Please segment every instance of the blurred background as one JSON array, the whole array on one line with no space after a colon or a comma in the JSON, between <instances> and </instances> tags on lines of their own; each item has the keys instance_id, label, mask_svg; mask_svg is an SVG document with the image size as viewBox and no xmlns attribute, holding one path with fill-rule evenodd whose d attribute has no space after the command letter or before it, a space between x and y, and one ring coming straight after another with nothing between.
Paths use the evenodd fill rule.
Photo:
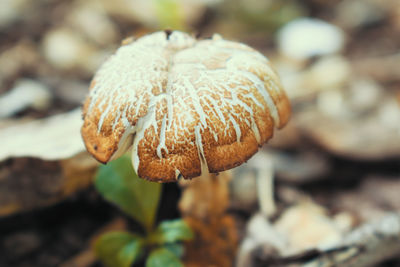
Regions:
<instances>
[{"instance_id":1,"label":"blurred background","mask_svg":"<svg viewBox=\"0 0 400 267\"><path fill-rule=\"evenodd\" d=\"M104 229L129 229L131 222L117 209L103 200L93 187L92 183L98 164L86 153L80 137L81 116L80 107L88 91L90 81L100 64L117 49L123 39L165 29L176 29L189 32L201 39L218 32L226 39L246 43L264 54L275 66L291 101L293 114L289 123L284 129L275 132L275 136L262 150L258 159L242 166L229 174L227 202L220 212L230 217L233 236L211 233L202 257L193 252L189 244L187 263L192 266L233 266L279 266L268 260L315 249L334 248L346 239L346 235L361 225L400 212L400 8L398 0L309 0L305 1L237 0L1 0L0 8L0 266L102 266L90 250L91 243ZM183 211L178 209L183 189L175 184L163 185L163 192L158 219L177 218ZM269 193L257 187L257 182L264 177L274 177L274 205L260 197ZM400 266L400 259L395 252L385 258L387 266ZM260 233L258 240L252 239L252 233ZM395 235L400 245L400 227ZM214 243L214 235L221 240Z\"/></svg>"}]
</instances>

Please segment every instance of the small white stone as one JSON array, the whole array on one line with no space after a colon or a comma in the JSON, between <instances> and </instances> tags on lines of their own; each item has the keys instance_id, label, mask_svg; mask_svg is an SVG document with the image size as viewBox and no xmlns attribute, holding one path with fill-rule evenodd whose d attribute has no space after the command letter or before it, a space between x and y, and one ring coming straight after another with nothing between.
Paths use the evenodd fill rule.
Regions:
<instances>
[{"instance_id":1,"label":"small white stone","mask_svg":"<svg viewBox=\"0 0 400 267\"><path fill-rule=\"evenodd\" d=\"M12 23L16 21L21 18L23 11L27 9L27 5L28 5L30 1L26 0L1 0L0 3L0 28L4 28L8 26Z\"/></svg>"},{"instance_id":2,"label":"small white stone","mask_svg":"<svg viewBox=\"0 0 400 267\"><path fill-rule=\"evenodd\" d=\"M308 18L302 18L291 21L282 28L280 30L277 37L280 52L290 58L297 60L305 60L314 56L318 56L335 53L339 52L343 48L345 41L345 37L343 31L334 25L318 19Z\"/></svg>"},{"instance_id":3,"label":"small white stone","mask_svg":"<svg viewBox=\"0 0 400 267\"><path fill-rule=\"evenodd\" d=\"M305 97L318 93L325 90L339 89L345 86L349 81L352 74L352 70L350 64L346 58L338 55L332 55L319 58L312 66L303 70L295 64L280 64L277 68L282 78L282 82L290 98L293 99Z\"/></svg>"},{"instance_id":4,"label":"small white stone","mask_svg":"<svg viewBox=\"0 0 400 267\"><path fill-rule=\"evenodd\" d=\"M306 86L315 88L317 91L335 88L339 88L343 86L349 79L351 75L351 69L348 60L343 57L339 56L327 56L320 59L306 72L305 79L307 80Z\"/></svg>"},{"instance_id":5,"label":"small white stone","mask_svg":"<svg viewBox=\"0 0 400 267\"><path fill-rule=\"evenodd\" d=\"M72 68L82 55L83 50L85 50L85 46L82 39L71 31L66 29L59 29L48 32L45 37L43 45L46 59L50 61L54 65L61 68Z\"/></svg>"},{"instance_id":6,"label":"small white stone","mask_svg":"<svg viewBox=\"0 0 400 267\"><path fill-rule=\"evenodd\" d=\"M105 13L101 8L94 5L89 5L88 3L84 3L76 6L73 10L68 16L67 19L68 23L76 29L82 32L86 36L98 44L104 45L108 45L111 43L115 43L118 38L118 30L116 26Z\"/></svg>"},{"instance_id":7,"label":"small white stone","mask_svg":"<svg viewBox=\"0 0 400 267\"><path fill-rule=\"evenodd\" d=\"M352 109L358 112L365 112L373 108L379 104L383 94L384 90L381 86L372 79L364 78L357 79L352 79L349 89L349 97L350 105Z\"/></svg>"},{"instance_id":8,"label":"small white stone","mask_svg":"<svg viewBox=\"0 0 400 267\"><path fill-rule=\"evenodd\" d=\"M47 33L42 44L44 54L47 60L54 66L63 70L70 70L76 68L87 71L90 73L94 72L95 68L93 63L98 64L97 58L103 58L98 54L101 54L93 45L88 42L80 35L68 28L61 28L55 29Z\"/></svg>"},{"instance_id":9,"label":"small white stone","mask_svg":"<svg viewBox=\"0 0 400 267\"><path fill-rule=\"evenodd\" d=\"M317 101L317 108L325 114L333 117L337 117L342 116L344 112L343 107L344 109L344 101L342 93L338 90L329 90L321 92L318 96Z\"/></svg>"}]
</instances>

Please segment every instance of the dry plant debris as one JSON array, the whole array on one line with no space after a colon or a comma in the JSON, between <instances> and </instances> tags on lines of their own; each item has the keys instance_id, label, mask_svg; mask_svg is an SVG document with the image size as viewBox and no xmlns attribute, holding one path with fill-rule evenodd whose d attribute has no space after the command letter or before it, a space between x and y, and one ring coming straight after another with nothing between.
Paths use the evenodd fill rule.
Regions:
<instances>
[{"instance_id":1,"label":"dry plant debris","mask_svg":"<svg viewBox=\"0 0 400 267\"><path fill-rule=\"evenodd\" d=\"M1 126L0 136L1 140L6 140L0 152L0 217L51 205L91 185L98 163L86 152L79 133L81 123L80 110L76 110L71 112L54 116L40 120L19 123L11 122Z\"/></svg>"},{"instance_id":2,"label":"dry plant debris","mask_svg":"<svg viewBox=\"0 0 400 267\"><path fill-rule=\"evenodd\" d=\"M350 229L354 229L390 212L400 212L399 199L399 133L400 92L399 57L400 6L397 0L362 0L258 1L240 0L232 1L204 0L184 1L70 0L2 0L0 4L0 97L7 105L1 105L1 119L0 208L2 215L0 223L0 266L57 266L83 253L77 260L83 266L90 264L84 261L88 237L110 217L99 219L99 215L115 216L114 212L86 190L82 193L75 192L90 185L90 167L84 179L75 172L96 164L89 154L79 154L86 148L72 145L81 137L68 133L64 127L81 127L80 114L76 113L76 122L71 124L62 119L47 133L40 130L47 128L41 120L36 127L17 127L16 124L71 111L80 106L95 71L108 55L119 46L117 42L126 36L139 36L168 27L152 4L158 2L174 2L182 12L177 21L187 30L204 37L216 32L222 33L224 37L249 44L268 57L276 68L292 104L293 115L289 124L268 143L273 147L276 213L269 222L260 215L258 221L269 225L270 231L275 221L310 197L325 211L324 220L337 222L337 214L347 214L351 219ZM277 38L278 28L297 17L307 17L330 24L344 33L345 41L330 39L339 45L327 55L311 53L300 61L278 52L283 51ZM253 167L244 166L231 181L231 188L237 188L235 199L240 201L234 204L229 200L229 213L234 213L240 239L252 234L244 230L244 226L257 211L257 189ZM16 89L19 82L28 80L45 89L48 95L23 96ZM333 258L345 250L320 250L298 252L292 260L316 257ZM400 264L398 255L392 255L390 263L376 263L375 266L392 266ZM66 132L60 139L51 140L56 129ZM267 255L278 256L278 250L265 247ZM18 105L11 105L7 98L15 93ZM256 228L254 235L261 239L267 234ZM306 47L315 44L315 38L299 38L310 43ZM168 201L176 191L169 191L171 183L167 191ZM22 139L19 147L13 137ZM202 229L215 229L202 223ZM366 249L366 256L374 250ZM278 243L284 248L288 243ZM44 225L43 231L37 225Z\"/></svg>"},{"instance_id":3,"label":"dry plant debris","mask_svg":"<svg viewBox=\"0 0 400 267\"><path fill-rule=\"evenodd\" d=\"M85 151L84 145L80 136L79 131L81 124L80 110L77 109L68 113L53 116L40 120L36 120L28 122L12 123L15 125L8 125L2 126L0 123L0 139L9 141L0 149L0 160L4 160L9 158L24 157L30 157L48 160L52 160L67 159Z\"/></svg>"}]
</instances>

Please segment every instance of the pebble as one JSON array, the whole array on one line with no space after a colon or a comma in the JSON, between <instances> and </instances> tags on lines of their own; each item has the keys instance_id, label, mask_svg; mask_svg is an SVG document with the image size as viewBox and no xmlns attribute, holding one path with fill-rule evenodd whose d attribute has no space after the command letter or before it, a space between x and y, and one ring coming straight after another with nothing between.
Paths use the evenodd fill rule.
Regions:
<instances>
[{"instance_id":1,"label":"pebble","mask_svg":"<svg viewBox=\"0 0 400 267\"><path fill-rule=\"evenodd\" d=\"M26 10L28 5L30 1L28 0L1 0L0 3L0 29L8 27L11 24L15 22L20 19L25 8Z\"/></svg>"},{"instance_id":2,"label":"pebble","mask_svg":"<svg viewBox=\"0 0 400 267\"><path fill-rule=\"evenodd\" d=\"M369 110L373 109L382 101L383 95L384 90L378 83L373 80L368 78L361 77L359 78L354 78L350 83L348 90L349 97L348 98L349 105L353 111L358 113L365 112Z\"/></svg>"},{"instance_id":3,"label":"pebble","mask_svg":"<svg viewBox=\"0 0 400 267\"><path fill-rule=\"evenodd\" d=\"M67 22L76 29L82 32L83 35L99 45L108 46L111 44L116 43L120 38L117 26L115 24L99 6L92 4L92 2L85 3L80 2L69 14L67 18Z\"/></svg>"},{"instance_id":4,"label":"pebble","mask_svg":"<svg viewBox=\"0 0 400 267\"><path fill-rule=\"evenodd\" d=\"M282 82L290 99L295 100L300 100L305 97L312 95L314 95L326 90L339 89L345 87L350 80L353 73L353 71L348 60L340 55L330 55L321 57L311 65L306 67L305 66L301 67L295 62L290 62L282 60L276 65L282 79Z\"/></svg>"},{"instance_id":5,"label":"pebble","mask_svg":"<svg viewBox=\"0 0 400 267\"><path fill-rule=\"evenodd\" d=\"M59 28L51 30L47 32L42 44L42 46L45 58L54 66L62 70L70 70L77 68L92 73L98 68L99 60L97 59L101 53L97 51L97 49L77 33L66 27L64 28Z\"/></svg>"},{"instance_id":6,"label":"pebble","mask_svg":"<svg viewBox=\"0 0 400 267\"><path fill-rule=\"evenodd\" d=\"M313 64L310 69L305 72L305 87L312 87L318 90L324 90L329 89L340 88L344 86L350 79L352 72L349 61L345 58L341 56L334 55L332 56L328 56L322 57Z\"/></svg>"},{"instance_id":7,"label":"pebble","mask_svg":"<svg viewBox=\"0 0 400 267\"><path fill-rule=\"evenodd\" d=\"M319 19L309 18L300 18L292 21L283 26L279 31L277 37L278 48L282 54L295 60L306 60L316 56L321 56L340 52L344 48L345 42L345 34L341 29L334 25Z\"/></svg>"},{"instance_id":8,"label":"pebble","mask_svg":"<svg viewBox=\"0 0 400 267\"><path fill-rule=\"evenodd\" d=\"M339 118L345 116L348 112L348 111L345 106L344 96L340 90L328 90L320 93L317 98L317 106L318 110L322 112L325 115L330 115L328 116Z\"/></svg>"}]
</instances>

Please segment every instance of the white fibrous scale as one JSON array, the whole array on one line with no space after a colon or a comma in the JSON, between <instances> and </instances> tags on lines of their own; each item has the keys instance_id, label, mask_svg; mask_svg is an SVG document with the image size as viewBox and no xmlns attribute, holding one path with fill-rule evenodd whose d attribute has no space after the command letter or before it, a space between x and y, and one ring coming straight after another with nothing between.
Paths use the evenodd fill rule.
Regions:
<instances>
[{"instance_id":1,"label":"white fibrous scale","mask_svg":"<svg viewBox=\"0 0 400 267\"><path fill-rule=\"evenodd\" d=\"M218 172L238 166L250 158L272 135L274 126L281 127L287 122L290 112L289 102L281 86L279 78L265 57L246 45L225 40L215 34L212 39L198 40L185 33L176 31L163 31L154 33L122 46L101 67L93 79L90 90L83 109L84 124L82 128L82 135L88 151L99 161L105 163L119 156L132 146L132 157L133 167L140 177L155 181L174 181L179 177L190 178L198 176L203 172Z\"/></svg>"}]
</instances>

